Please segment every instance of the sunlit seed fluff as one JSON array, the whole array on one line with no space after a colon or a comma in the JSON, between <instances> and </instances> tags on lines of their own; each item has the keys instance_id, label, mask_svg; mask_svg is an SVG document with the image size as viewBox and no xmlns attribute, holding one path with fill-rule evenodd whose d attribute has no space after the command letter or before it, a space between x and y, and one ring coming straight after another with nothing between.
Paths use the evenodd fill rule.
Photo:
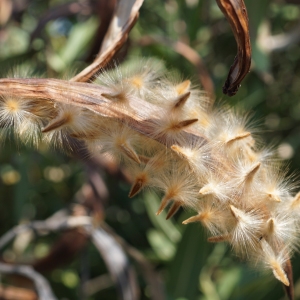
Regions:
<instances>
[{"instance_id":1,"label":"sunlit seed fluff","mask_svg":"<svg viewBox=\"0 0 300 300\"><path fill-rule=\"evenodd\" d=\"M234 249L239 253L243 255L249 256L249 252L253 251L258 245L259 238L262 236L262 228L264 220L259 210L253 209L246 212L239 209L232 205L230 205L230 210L235 221L231 232L231 243Z\"/></svg>"},{"instance_id":2,"label":"sunlit seed fluff","mask_svg":"<svg viewBox=\"0 0 300 300\"><path fill-rule=\"evenodd\" d=\"M173 144L177 144L181 145L185 142L187 135L184 131L188 128L193 126L198 120L197 118L191 119L185 119L184 116L172 113L166 110L158 111L159 118L154 119L154 127L153 125L151 136L156 139L160 140L168 146L172 146Z\"/></svg>"},{"instance_id":3,"label":"sunlit seed fluff","mask_svg":"<svg viewBox=\"0 0 300 300\"><path fill-rule=\"evenodd\" d=\"M208 196L212 196L222 203L228 202L229 201L233 201L233 198L236 193L237 184L235 180L232 180L231 174L226 174L226 167L229 166L219 163L212 167L207 174L203 179L201 188L199 190L199 196L203 197ZM212 156L212 158L218 158L218 156Z\"/></svg>"},{"instance_id":4,"label":"sunlit seed fluff","mask_svg":"<svg viewBox=\"0 0 300 300\"><path fill-rule=\"evenodd\" d=\"M261 247L264 257L263 261L261 261L265 264L266 268L270 268L277 279L287 286L291 285L290 284L286 272L284 271L284 267L286 263L289 258L289 254L286 248L284 246L283 248L279 253L275 254L275 253L271 246L263 239L260 242Z\"/></svg>"},{"instance_id":5,"label":"sunlit seed fluff","mask_svg":"<svg viewBox=\"0 0 300 300\"><path fill-rule=\"evenodd\" d=\"M28 109L27 102L23 99L16 98L12 96L7 95L7 96L1 98L0 101L0 112L1 126L4 127L15 127L15 129L21 125L24 120L25 119L26 119L28 113Z\"/></svg>"},{"instance_id":6,"label":"sunlit seed fluff","mask_svg":"<svg viewBox=\"0 0 300 300\"><path fill-rule=\"evenodd\" d=\"M268 219L264 226L265 226L263 235L265 239L270 245L276 249L279 245L283 245L291 247L291 249L295 249L299 235L297 233L298 228L295 219L290 217L285 213L281 212L277 212L275 215Z\"/></svg>"},{"instance_id":7,"label":"sunlit seed fluff","mask_svg":"<svg viewBox=\"0 0 300 300\"><path fill-rule=\"evenodd\" d=\"M124 73L123 80L124 81L133 87L133 91L136 96L149 98L153 92L157 84L157 80L164 74L164 68L163 64L159 61L155 59L144 59L138 62L134 61L129 64L122 66L120 70Z\"/></svg>"},{"instance_id":8,"label":"sunlit seed fluff","mask_svg":"<svg viewBox=\"0 0 300 300\"><path fill-rule=\"evenodd\" d=\"M259 174L261 169L261 162L250 162L246 161L242 158L238 158L232 166L233 170L231 175L232 179L229 180L230 184L235 187L238 196L241 197L252 193L256 193L258 189L259 178Z\"/></svg>"},{"instance_id":9,"label":"sunlit seed fluff","mask_svg":"<svg viewBox=\"0 0 300 300\"><path fill-rule=\"evenodd\" d=\"M191 84L190 80L185 80L185 81L178 83L175 87L176 93L177 91L178 96L186 95L191 92L189 92ZM186 98L185 96L184 98Z\"/></svg>"},{"instance_id":10,"label":"sunlit seed fluff","mask_svg":"<svg viewBox=\"0 0 300 300\"><path fill-rule=\"evenodd\" d=\"M116 69L116 70L110 72L104 71L98 78L96 82L97 83L101 85L109 87L109 91L102 93L101 96L110 101L110 106L113 107L114 105L129 109L130 108L129 104L130 104L129 100L132 93L133 89L126 81L123 81L122 72L121 74L120 70Z\"/></svg>"},{"instance_id":11,"label":"sunlit seed fluff","mask_svg":"<svg viewBox=\"0 0 300 300\"><path fill-rule=\"evenodd\" d=\"M224 206L212 197L207 197L199 203L198 214L182 222L184 224L195 222L200 222L212 235L217 236L215 235L225 234L227 231L228 221L230 220L230 216L228 210L226 210Z\"/></svg>"},{"instance_id":12,"label":"sunlit seed fluff","mask_svg":"<svg viewBox=\"0 0 300 300\"><path fill-rule=\"evenodd\" d=\"M137 156L140 160L140 165L131 167L132 172L134 176L133 179L133 183L129 195L130 198L135 196L137 194L144 188L147 186L150 186L154 184L154 180L157 176L158 172L162 172L164 167L169 163L170 163L168 158L165 153L159 152L153 157L149 157L145 158L144 156Z\"/></svg>"},{"instance_id":13,"label":"sunlit seed fluff","mask_svg":"<svg viewBox=\"0 0 300 300\"><path fill-rule=\"evenodd\" d=\"M170 169L165 171L156 178L156 187L163 191L164 195L159 208L156 214L160 214L169 204L174 203L180 204L180 206L186 206L195 208L197 202L198 190L198 183L192 176L184 165L183 165L176 168L174 164Z\"/></svg>"},{"instance_id":14,"label":"sunlit seed fluff","mask_svg":"<svg viewBox=\"0 0 300 300\"><path fill-rule=\"evenodd\" d=\"M33 123L32 119L25 119L19 129L17 133L21 141L25 144L29 144L35 147L37 147L42 139L41 130L42 125L42 121L37 119Z\"/></svg>"},{"instance_id":15,"label":"sunlit seed fluff","mask_svg":"<svg viewBox=\"0 0 300 300\"><path fill-rule=\"evenodd\" d=\"M228 109L222 109L216 112L214 118L215 122L208 129L207 133L209 137L213 139L217 142L224 146L230 155L237 155L241 152L246 151L255 145L255 142L252 136L252 131L254 131L249 125L249 118L241 116L240 114L233 111L227 108Z\"/></svg>"},{"instance_id":16,"label":"sunlit seed fluff","mask_svg":"<svg viewBox=\"0 0 300 300\"><path fill-rule=\"evenodd\" d=\"M211 155L211 150L213 146L209 144L205 139L198 141L191 141L186 145L182 146L176 145L172 145L171 148L173 151L188 163L196 174L200 177L207 177L209 170L214 169L214 163L215 163L214 159Z\"/></svg>"},{"instance_id":17,"label":"sunlit seed fluff","mask_svg":"<svg viewBox=\"0 0 300 300\"><path fill-rule=\"evenodd\" d=\"M129 164L131 160L137 163L141 162L136 150L140 147L140 141L141 137L136 133L132 131L129 127L124 124L117 122L112 121L102 128L102 133L98 140L89 143L88 146L92 153L101 153L106 155L107 157L117 161L118 162L126 160Z\"/></svg>"},{"instance_id":18,"label":"sunlit seed fluff","mask_svg":"<svg viewBox=\"0 0 300 300\"><path fill-rule=\"evenodd\" d=\"M46 126L42 129L44 141L57 148L64 149L71 151L78 147L80 143L75 139L76 137L83 138L87 136L96 135L95 131L99 129L97 120L97 116L90 111L86 109L67 104L59 104L55 106L55 117L50 120Z\"/></svg>"},{"instance_id":19,"label":"sunlit seed fluff","mask_svg":"<svg viewBox=\"0 0 300 300\"><path fill-rule=\"evenodd\" d=\"M129 98L133 95L139 97L153 98L153 92L156 80L164 73L164 68L162 63L154 59L147 59L136 62L138 61L133 61L128 64L121 65L109 70L105 70L100 73L96 81L98 84L111 88L111 93L103 93L102 96L112 101L112 104L128 106L130 103Z\"/></svg>"},{"instance_id":20,"label":"sunlit seed fluff","mask_svg":"<svg viewBox=\"0 0 300 300\"><path fill-rule=\"evenodd\" d=\"M193 85L190 80L182 80L182 78L175 75L172 72L169 76L161 80L160 88L160 92L163 95L167 102L174 103L174 99L180 99L181 96L185 97L185 95L190 94L186 100L186 104L180 107L186 111L184 112L192 118L196 117L190 115L194 111L205 111L210 105L210 99L206 93L202 91L198 88Z\"/></svg>"},{"instance_id":21,"label":"sunlit seed fluff","mask_svg":"<svg viewBox=\"0 0 300 300\"><path fill-rule=\"evenodd\" d=\"M264 172L261 173L261 179L259 183L258 189L258 193L263 196L265 201L269 202L271 204L278 204L283 201L287 201L292 196L290 196L295 188L295 184L293 184L289 177L285 176L287 172L284 169L272 166L270 167L264 168Z\"/></svg>"},{"instance_id":22,"label":"sunlit seed fluff","mask_svg":"<svg viewBox=\"0 0 300 300\"><path fill-rule=\"evenodd\" d=\"M0 126L2 129L2 134L6 135L8 130L13 130L15 136L19 138L24 142L27 143L29 142L36 146L39 141L40 137L40 128L42 124L42 120L31 112L33 108L33 102L29 99L21 98L17 98L11 95L6 95L0 98Z\"/></svg>"},{"instance_id":23,"label":"sunlit seed fluff","mask_svg":"<svg viewBox=\"0 0 300 300\"><path fill-rule=\"evenodd\" d=\"M70 133L74 134L78 134L83 133L92 132L96 124L95 116L89 110L74 106L70 105L60 105L56 107L57 109L57 116L50 121L43 129L43 133L55 130L60 130L67 129Z\"/></svg>"}]
</instances>

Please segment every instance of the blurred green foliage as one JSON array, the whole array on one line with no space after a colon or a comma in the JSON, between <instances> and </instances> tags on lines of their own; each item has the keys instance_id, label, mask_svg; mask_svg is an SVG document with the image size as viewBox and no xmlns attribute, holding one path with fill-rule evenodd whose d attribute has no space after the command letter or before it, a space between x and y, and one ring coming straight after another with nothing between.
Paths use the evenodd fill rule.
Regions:
<instances>
[{"instance_id":1,"label":"blurred green foliage","mask_svg":"<svg viewBox=\"0 0 300 300\"><path fill-rule=\"evenodd\" d=\"M171 48L158 44L141 47L138 41L145 36L165 36L175 41L180 40L190 45L202 58L215 84L218 103L230 105L251 113L261 129L263 142L279 145L279 156L289 160L290 173L300 169L300 113L300 55L299 34L281 49L269 51L262 46L268 37L275 35L289 36L290 31L299 28L300 14L300 1L294 1L274 0L246 1L250 22L253 53L253 62L251 72L244 81L237 95L231 98L222 95L222 85L236 53L236 44L229 25L213 0L146 0L141 10L139 20L131 33L127 58L154 56L165 61L167 66L198 83L195 67ZM130 244L140 250L155 266L164 282L167 299L187 300L243 300L284 299L283 287L269 274L260 273L232 255L229 248L222 244L213 245L206 242L206 234L199 224L185 226L180 222L191 214L186 211L180 211L173 220L165 221L165 215L155 216L159 199L154 195L146 193L129 200L128 196L129 186L105 174L105 180L110 192L110 198L105 211L105 221ZM99 21L94 14L78 14L67 17L61 16L48 22L31 42L30 37L42 15L56 6L66 2L58 0L33 0L25 2L24 8L15 8L10 19L0 29L0 71L2 77L11 76L17 69L38 76L67 78L87 65L84 61L88 55ZM56 211L72 203L74 196L86 179L81 162L61 153L41 148L37 150L18 145L10 139L0 148L0 229L1 235L16 224L36 219L45 219ZM79 299L82 256L73 262L46 275L59 299ZM20 253L12 246L5 249L3 256L5 260L27 262L46 254L58 234L40 238L32 242ZM85 253L90 279L107 273L105 264L95 249L90 245ZM116 299L116 291L111 283L87 299ZM300 298L300 258L297 253L293 259L296 298ZM149 298L149 289L139 273L142 300Z\"/></svg>"}]
</instances>

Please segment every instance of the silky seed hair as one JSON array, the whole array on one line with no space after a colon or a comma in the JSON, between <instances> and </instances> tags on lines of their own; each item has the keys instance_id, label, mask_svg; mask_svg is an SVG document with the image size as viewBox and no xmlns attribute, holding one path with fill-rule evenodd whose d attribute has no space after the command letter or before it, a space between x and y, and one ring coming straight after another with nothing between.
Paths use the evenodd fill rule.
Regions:
<instances>
[{"instance_id":1,"label":"silky seed hair","mask_svg":"<svg viewBox=\"0 0 300 300\"><path fill-rule=\"evenodd\" d=\"M162 199L156 215L168 209L167 218L171 218L181 207L192 210L196 213L182 223L198 222L208 231L208 242L227 242L236 254L257 266L263 266L271 271L277 279L286 285L290 284L284 269L293 252L298 246L298 240L300 205L300 194L294 195L295 182L286 176L287 170L273 154L273 146L270 151L257 136L257 130L252 124L249 116L227 107L212 108L208 97L188 80L180 80L180 76L173 76L171 72L166 72L162 63L152 59L148 60L142 59L130 64L101 72L95 82L106 90L100 95L108 101L107 110L116 111L133 118L115 117L98 113L90 109L72 105L72 99L66 99L66 104L56 103L51 100L16 98L10 94L0 97L0 125L3 136L10 128L25 144L31 139L36 146L41 141L71 152L78 147L86 147L92 155L103 155L126 167L132 178L132 186L128 197L133 197L145 189L151 189L160 194ZM142 129L134 126L137 119L142 125Z\"/></svg>"}]
</instances>

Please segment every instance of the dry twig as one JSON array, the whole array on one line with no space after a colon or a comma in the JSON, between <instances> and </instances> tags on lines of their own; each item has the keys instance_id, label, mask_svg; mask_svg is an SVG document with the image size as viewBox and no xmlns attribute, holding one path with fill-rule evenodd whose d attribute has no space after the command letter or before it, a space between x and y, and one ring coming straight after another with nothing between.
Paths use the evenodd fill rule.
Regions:
<instances>
[{"instance_id":1,"label":"dry twig","mask_svg":"<svg viewBox=\"0 0 300 300\"><path fill-rule=\"evenodd\" d=\"M77 75L71 79L71 81L84 82L90 81L100 69L106 66L115 54L122 46L126 41L129 33L131 29L134 25L137 20L138 16L138 12L144 0L120 0L116 8L114 16L111 21L111 23L104 39L98 56L95 61Z\"/></svg>"},{"instance_id":2,"label":"dry twig","mask_svg":"<svg viewBox=\"0 0 300 300\"><path fill-rule=\"evenodd\" d=\"M54 295L49 284L45 278L40 274L32 269L32 267L23 265L11 265L3 263L0 263L0 273L7 274L17 274L28 278L32 280L33 281L40 300L55 300L57 299Z\"/></svg>"},{"instance_id":3,"label":"dry twig","mask_svg":"<svg viewBox=\"0 0 300 300\"><path fill-rule=\"evenodd\" d=\"M221 10L228 20L230 24L234 34L237 44L238 48L238 52L233 64L230 69L227 79L223 87L223 93L231 96L235 95L239 88L242 81L249 71L251 63L251 48L249 30L248 17L245 4L243 0L216 0Z\"/></svg>"}]
</instances>

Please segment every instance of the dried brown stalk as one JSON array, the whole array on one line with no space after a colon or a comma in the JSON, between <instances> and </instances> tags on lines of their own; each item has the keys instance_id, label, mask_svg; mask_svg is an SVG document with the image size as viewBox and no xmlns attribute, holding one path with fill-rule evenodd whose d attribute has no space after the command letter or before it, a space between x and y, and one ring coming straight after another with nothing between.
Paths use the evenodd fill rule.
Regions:
<instances>
[{"instance_id":1,"label":"dried brown stalk","mask_svg":"<svg viewBox=\"0 0 300 300\"><path fill-rule=\"evenodd\" d=\"M223 87L223 93L232 96L236 94L244 77L248 74L251 64L251 48L249 30L248 17L246 7L243 0L216 0L221 10L226 17L229 22L235 37L237 43L238 51L233 64L230 69L227 79Z\"/></svg>"},{"instance_id":2,"label":"dried brown stalk","mask_svg":"<svg viewBox=\"0 0 300 300\"><path fill-rule=\"evenodd\" d=\"M151 129L155 127L155 119L149 119L141 114L138 107L143 107L146 112L155 111L154 105L139 98L131 97L131 106L137 109L133 111L125 110L124 107L118 106L111 107L109 100L101 95L111 94L111 90L105 87L86 83L72 82L55 79L0 79L0 95L13 94L17 97L34 99L38 101L46 100L45 99L86 108L91 110L104 116L114 118L126 123L134 130L148 136L152 133ZM193 139L198 139L200 143L205 137L195 135L196 133L187 131L190 129L181 130ZM165 143L162 137L152 138L161 143Z\"/></svg>"},{"instance_id":3,"label":"dried brown stalk","mask_svg":"<svg viewBox=\"0 0 300 300\"><path fill-rule=\"evenodd\" d=\"M103 41L101 49L98 56L95 61L77 75L71 79L71 81L84 82L90 81L99 71L99 70L107 65L115 54L122 46L126 41L129 33L132 28L137 20L140 8L144 0L120 0L116 8L115 13L111 21L109 28L105 37Z\"/></svg>"},{"instance_id":4,"label":"dried brown stalk","mask_svg":"<svg viewBox=\"0 0 300 300\"><path fill-rule=\"evenodd\" d=\"M93 8L96 14L100 21L100 23L97 29L94 39L93 44L88 55L86 59L86 62L90 63L94 60L96 55L98 55L99 52L101 48L102 43L107 32L112 18L114 13L115 8L117 3L117 0L109 0L111 1L103 0L98 0L98 1L94 3L94 7Z\"/></svg>"}]
</instances>

